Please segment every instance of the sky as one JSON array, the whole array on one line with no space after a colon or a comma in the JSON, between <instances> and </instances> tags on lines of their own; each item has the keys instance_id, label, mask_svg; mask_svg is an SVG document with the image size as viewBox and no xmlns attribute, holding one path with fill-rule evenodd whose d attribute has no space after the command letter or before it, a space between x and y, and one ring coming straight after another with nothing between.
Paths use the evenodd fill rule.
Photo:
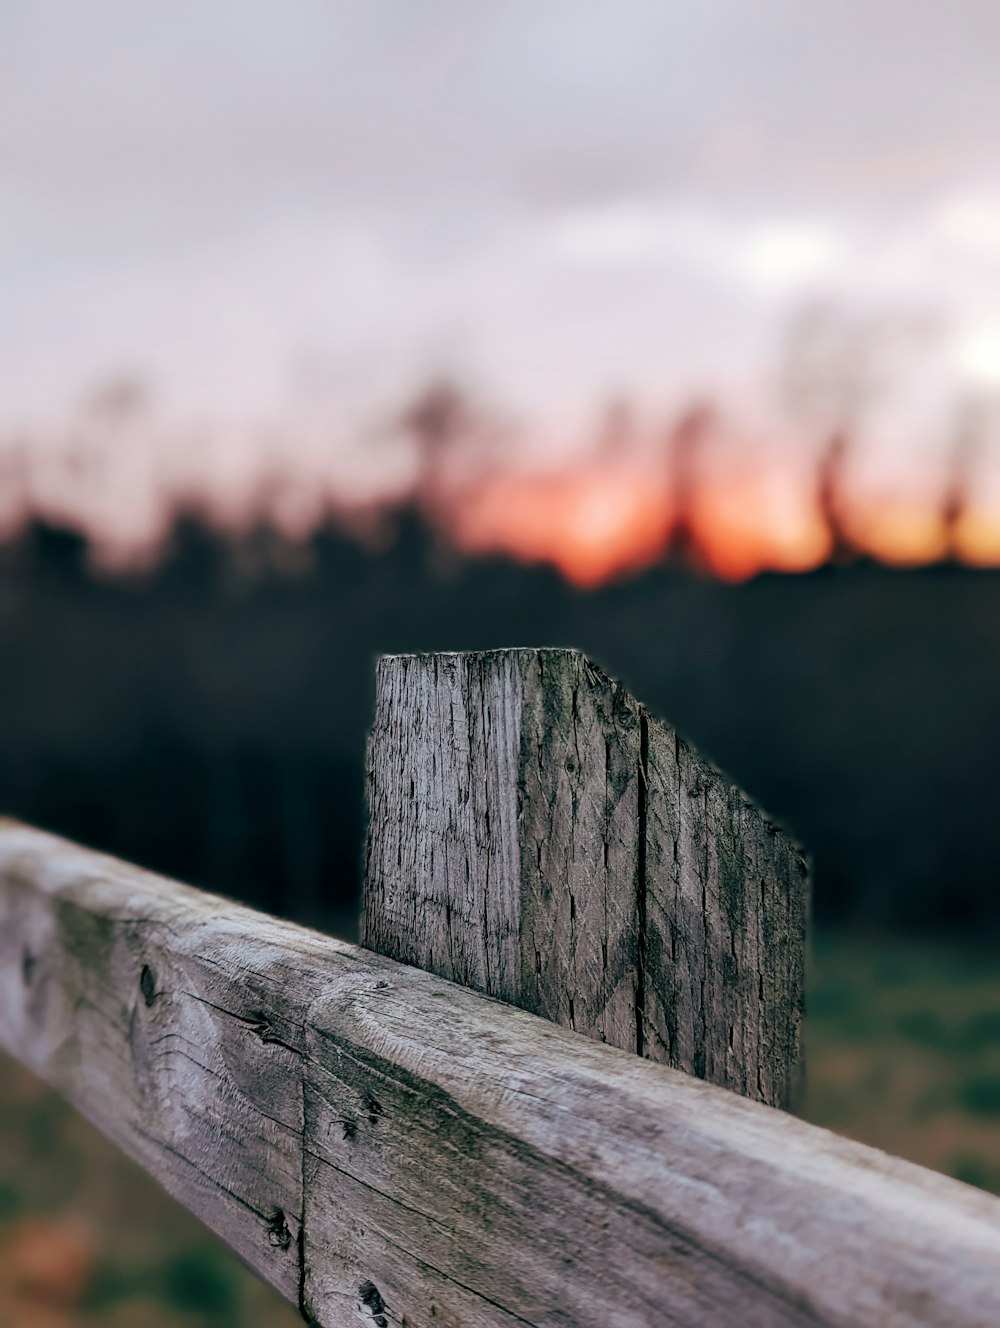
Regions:
<instances>
[{"instance_id":1,"label":"sky","mask_svg":"<svg viewBox=\"0 0 1000 1328\"><path fill-rule=\"evenodd\" d=\"M305 476L325 466L346 489L391 485L406 459L375 441L418 385L443 374L468 385L508 421L504 447L512 473L577 464L609 402L628 399L643 438L695 399L715 400L725 421L715 486L737 510L749 475L766 471L785 489L844 406L866 441L853 476L860 507L885 505L888 490L914 510L938 487L959 423L1000 393L1000 10L991 0L787 2L596 0L363 0L0 0L0 437L57 449L102 386L132 375L150 387L147 460L117 456L99 519L107 524L146 471L235 493L282 447ZM993 503L995 466L981 456L983 503ZM827 368L801 367L815 343Z\"/></svg>"}]
</instances>

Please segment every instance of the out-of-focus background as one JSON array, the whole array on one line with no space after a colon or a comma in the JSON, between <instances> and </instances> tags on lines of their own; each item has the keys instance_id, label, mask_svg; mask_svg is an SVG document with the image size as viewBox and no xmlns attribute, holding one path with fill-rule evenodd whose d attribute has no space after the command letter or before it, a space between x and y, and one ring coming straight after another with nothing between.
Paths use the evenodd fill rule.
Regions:
<instances>
[{"instance_id":1,"label":"out-of-focus background","mask_svg":"<svg viewBox=\"0 0 1000 1328\"><path fill-rule=\"evenodd\" d=\"M1000 12L995 5L710 0L698 6L466 0L227 0L136 6L124 0L0 0L0 808L161 871L345 935L353 934L364 811L362 761L378 652L558 643L583 647L732 775L805 843L815 858L815 945L809 988L807 1117L1000 1193L1000 762ZM46 1089L0 1061L0 1326L281 1324L295 1318Z\"/></svg>"}]
</instances>

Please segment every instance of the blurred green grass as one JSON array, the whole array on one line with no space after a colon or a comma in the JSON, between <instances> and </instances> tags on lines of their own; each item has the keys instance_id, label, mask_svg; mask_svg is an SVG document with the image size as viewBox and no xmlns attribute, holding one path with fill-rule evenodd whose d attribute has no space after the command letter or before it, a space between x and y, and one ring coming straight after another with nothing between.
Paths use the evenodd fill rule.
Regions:
<instances>
[{"instance_id":1,"label":"blurred green grass","mask_svg":"<svg viewBox=\"0 0 1000 1328\"><path fill-rule=\"evenodd\" d=\"M291 1328L301 1320L192 1218L53 1093L9 1060L0 1060L0 1328ZM991 949L923 941L861 939L841 934L817 937L810 966L806 1034L807 1076L801 1112L807 1119L1000 1194L1000 965Z\"/></svg>"},{"instance_id":2,"label":"blurred green grass","mask_svg":"<svg viewBox=\"0 0 1000 1328\"><path fill-rule=\"evenodd\" d=\"M843 935L820 935L814 942L807 987L806 1086L800 1113L809 1120L996 1193L1000 1193L1000 965L995 948L935 940L859 939Z\"/></svg>"}]
</instances>

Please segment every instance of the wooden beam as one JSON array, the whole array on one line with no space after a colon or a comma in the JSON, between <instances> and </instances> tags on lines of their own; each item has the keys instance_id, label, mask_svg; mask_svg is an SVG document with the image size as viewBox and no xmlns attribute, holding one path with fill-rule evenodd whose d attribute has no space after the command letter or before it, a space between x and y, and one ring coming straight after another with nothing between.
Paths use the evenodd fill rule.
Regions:
<instances>
[{"instance_id":1,"label":"wooden beam","mask_svg":"<svg viewBox=\"0 0 1000 1328\"><path fill-rule=\"evenodd\" d=\"M992 1328L1000 1321L1000 1201L683 1074L614 1049L416 969L251 912L8 821L0 826L0 1045L55 1085L322 1328L512 1328L644 1328L656 1325L926 1325Z\"/></svg>"},{"instance_id":2,"label":"wooden beam","mask_svg":"<svg viewBox=\"0 0 1000 1328\"><path fill-rule=\"evenodd\" d=\"M787 1105L798 1078L809 874L800 851L744 794L577 650L519 650L385 657L378 661L375 720L369 748L369 834L362 937L368 947L520 1006L578 1031L774 1105Z\"/></svg>"},{"instance_id":3,"label":"wooden beam","mask_svg":"<svg viewBox=\"0 0 1000 1328\"><path fill-rule=\"evenodd\" d=\"M335 943L10 822L0 822L0 1044L65 1094L86 1116L222 1237L289 1299L297 1300L300 1280L299 1240L302 1208L302 1059L307 1009L320 992L320 971Z\"/></svg>"}]
</instances>

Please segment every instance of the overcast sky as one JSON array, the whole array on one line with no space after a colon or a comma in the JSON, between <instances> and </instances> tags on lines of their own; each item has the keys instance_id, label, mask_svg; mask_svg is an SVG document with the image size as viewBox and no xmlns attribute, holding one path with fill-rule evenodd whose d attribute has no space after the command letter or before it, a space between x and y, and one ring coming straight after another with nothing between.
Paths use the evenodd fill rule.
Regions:
<instances>
[{"instance_id":1,"label":"overcast sky","mask_svg":"<svg viewBox=\"0 0 1000 1328\"><path fill-rule=\"evenodd\" d=\"M367 409L431 372L456 371L526 415L571 416L622 390L658 406L711 390L749 415L779 396L775 375L786 330L799 310L819 303L861 322L891 315L920 327L896 382L886 431L911 439L914 418L937 430L963 391L988 389L1000 375L1000 10L996 0L745 0L502 0L0 0L0 429L58 418L99 382L125 370L146 375L167 418L236 421L278 418L309 393Z\"/></svg>"}]
</instances>

